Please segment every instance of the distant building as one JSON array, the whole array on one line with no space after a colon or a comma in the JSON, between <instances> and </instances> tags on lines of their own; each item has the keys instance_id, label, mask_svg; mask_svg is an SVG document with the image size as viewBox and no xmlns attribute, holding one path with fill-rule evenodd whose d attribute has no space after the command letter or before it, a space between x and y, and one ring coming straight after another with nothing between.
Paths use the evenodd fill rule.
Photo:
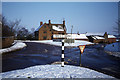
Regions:
<instances>
[{"instance_id":1,"label":"distant building","mask_svg":"<svg viewBox=\"0 0 120 80\"><path fill-rule=\"evenodd\" d=\"M71 39L70 38L77 40L82 40L89 41L86 35L87 34L74 34L76 33L70 34L71 33L67 34L67 39Z\"/></svg>"},{"instance_id":2,"label":"distant building","mask_svg":"<svg viewBox=\"0 0 120 80\"><path fill-rule=\"evenodd\" d=\"M52 24L50 20L49 21L48 23L44 23L43 25L43 22L40 22L40 26L35 30L35 38L38 40L49 40L53 39L53 35L56 34L62 35L66 34L66 32L65 19L62 24Z\"/></svg>"},{"instance_id":3,"label":"distant building","mask_svg":"<svg viewBox=\"0 0 120 80\"><path fill-rule=\"evenodd\" d=\"M106 34L108 33L106 31L104 35L105 41L103 42L108 43L112 43L116 42L116 37L113 35Z\"/></svg>"},{"instance_id":4,"label":"distant building","mask_svg":"<svg viewBox=\"0 0 120 80\"><path fill-rule=\"evenodd\" d=\"M113 35L108 35L108 43L115 43L116 41L116 37Z\"/></svg>"},{"instance_id":5,"label":"distant building","mask_svg":"<svg viewBox=\"0 0 120 80\"><path fill-rule=\"evenodd\" d=\"M107 43L108 41L108 36L107 32L105 32L104 37L105 38L104 42Z\"/></svg>"},{"instance_id":6,"label":"distant building","mask_svg":"<svg viewBox=\"0 0 120 80\"><path fill-rule=\"evenodd\" d=\"M52 24L50 20L48 21L50 22L46 23L40 22L40 26L35 30L35 38L38 40L50 40L61 41L63 39L67 39L82 40L89 41L95 43L112 43L116 42L116 38L114 35L110 35L106 33L108 32L102 33L92 33L80 34L72 33L74 34L68 33L66 33L66 29L65 22L64 20L62 24Z\"/></svg>"},{"instance_id":7,"label":"distant building","mask_svg":"<svg viewBox=\"0 0 120 80\"><path fill-rule=\"evenodd\" d=\"M116 42L116 37L113 35L106 34L108 33L106 31L103 35L103 33L95 33L97 34L93 33L95 34L90 34L88 33L86 34L90 42L97 43L112 43Z\"/></svg>"},{"instance_id":8,"label":"distant building","mask_svg":"<svg viewBox=\"0 0 120 80\"><path fill-rule=\"evenodd\" d=\"M69 39L80 40L89 41L87 37L86 38L86 34L80 34L72 33L74 34L69 33L62 35L58 34L54 34L53 37L53 39Z\"/></svg>"}]
</instances>

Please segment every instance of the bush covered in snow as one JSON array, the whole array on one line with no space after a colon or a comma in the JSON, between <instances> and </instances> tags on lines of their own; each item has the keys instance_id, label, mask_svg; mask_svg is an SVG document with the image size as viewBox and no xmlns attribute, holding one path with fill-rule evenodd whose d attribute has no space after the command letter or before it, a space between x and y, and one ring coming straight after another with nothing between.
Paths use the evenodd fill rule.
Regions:
<instances>
[{"instance_id":1,"label":"bush covered in snow","mask_svg":"<svg viewBox=\"0 0 120 80\"><path fill-rule=\"evenodd\" d=\"M120 52L120 42L115 42L117 43L114 43L106 45L106 48L105 46L104 50L114 52Z\"/></svg>"},{"instance_id":2,"label":"bush covered in snow","mask_svg":"<svg viewBox=\"0 0 120 80\"><path fill-rule=\"evenodd\" d=\"M103 49L109 54L117 57L120 57L120 42L115 42L117 43L114 43L106 45L107 46Z\"/></svg>"}]
</instances>

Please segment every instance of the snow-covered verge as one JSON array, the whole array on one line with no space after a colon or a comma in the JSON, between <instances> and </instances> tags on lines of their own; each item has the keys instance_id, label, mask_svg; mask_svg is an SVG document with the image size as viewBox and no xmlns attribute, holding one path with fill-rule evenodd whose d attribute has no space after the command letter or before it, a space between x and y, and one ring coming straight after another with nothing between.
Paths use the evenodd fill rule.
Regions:
<instances>
[{"instance_id":1,"label":"snow-covered verge","mask_svg":"<svg viewBox=\"0 0 120 80\"><path fill-rule=\"evenodd\" d=\"M1 54L13 51L20 49L21 49L26 46L26 44L21 42L18 42L16 43L12 46L8 48L0 49L0 54Z\"/></svg>"},{"instance_id":2,"label":"snow-covered verge","mask_svg":"<svg viewBox=\"0 0 120 80\"><path fill-rule=\"evenodd\" d=\"M116 42L116 43L109 44L105 46L104 50L111 55L118 57L120 57L120 42Z\"/></svg>"},{"instance_id":3,"label":"snow-covered verge","mask_svg":"<svg viewBox=\"0 0 120 80\"><path fill-rule=\"evenodd\" d=\"M87 41L79 40L75 40L75 43L65 43L64 46L69 47L76 47L80 45L90 45L95 44ZM59 46L62 46L62 42L55 42L52 40L41 40L37 41L24 41L27 42L34 42L47 44Z\"/></svg>"},{"instance_id":4,"label":"snow-covered verge","mask_svg":"<svg viewBox=\"0 0 120 80\"><path fill-rule=\"evenodd\" d=\"M86 68L73 66L67 65L66 65L63 67L62 68L60 64L58 65L43 65L35 66L23 69L11 71L2 73L0 73L2 76L2 78L115 78L113 77L108 75L92 70Z\"/></svg>"}]
</instances>

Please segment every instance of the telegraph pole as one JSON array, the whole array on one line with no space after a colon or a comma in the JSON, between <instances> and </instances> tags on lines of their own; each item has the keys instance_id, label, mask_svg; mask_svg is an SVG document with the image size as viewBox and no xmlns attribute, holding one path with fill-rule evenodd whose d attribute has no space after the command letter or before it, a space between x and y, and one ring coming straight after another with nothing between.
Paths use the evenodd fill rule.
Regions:
<instances>
[{"instance_id":1,"label":"telegraph pole","mask_svg":"<svg viewBox=\"0 0 120 80\"><path fill-rule=\"evenodd\" d=\"M72 35L73 24L71 27L71 33Z\"/></svg>"},{"instance_id":2,"label":"telegraph pole","mask_svg":"<svg viewBox=\"0 0 120 80\"><path fill-rule=\"evenodd\" d=\"M72 38L72 34L73 24L71 27L71 40Z\"/></svg>"}]
</instances>

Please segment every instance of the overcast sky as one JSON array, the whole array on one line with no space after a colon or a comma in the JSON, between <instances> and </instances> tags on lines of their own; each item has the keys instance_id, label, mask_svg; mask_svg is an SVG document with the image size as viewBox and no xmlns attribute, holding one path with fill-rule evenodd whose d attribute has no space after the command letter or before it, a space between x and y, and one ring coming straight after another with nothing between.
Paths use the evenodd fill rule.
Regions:
<instances>
[{"instance_id":1,"label":"overcast sky","mask_svg":"<svg viewBox=\"0 0 120 80\"><path fill-rule=\"evenodd\" d=\"M92 32L97 32L95 33L102 32L107 32L113 34L113 27L118 25L116 24L118 17L118 3L116 2L3 2L2 5L2 12L5 17L9 20L21 19L21 24L30 30L31 28L35 28L39 27L41 21L48 23L49 18L50 19L52 23L62 23L64 17L66 23L67 31L69 34L71 31L71 27L73 24L73 33L77 33L79 30L79 33Z\"/></svg>"}]
</instances>

